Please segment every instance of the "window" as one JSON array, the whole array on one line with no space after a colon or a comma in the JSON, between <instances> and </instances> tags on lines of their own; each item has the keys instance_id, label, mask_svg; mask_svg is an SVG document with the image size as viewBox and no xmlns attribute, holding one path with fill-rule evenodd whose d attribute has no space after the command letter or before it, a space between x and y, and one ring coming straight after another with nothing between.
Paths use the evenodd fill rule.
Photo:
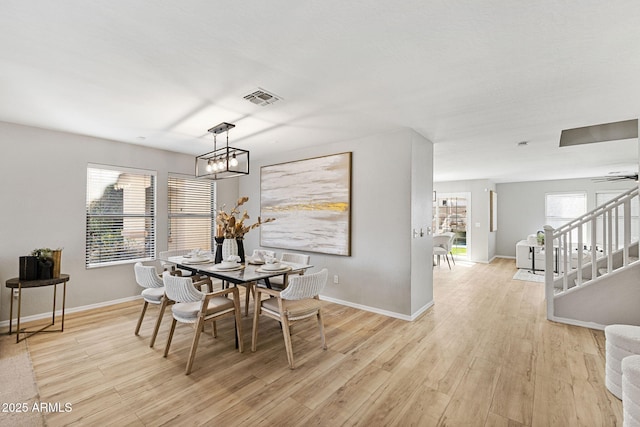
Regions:
<instances>
[{"instance_id":1,"label":"window","mask_svg":"<svg viewBox=\"0 0 640 427\"><path fill-rule=\"evenodd\" d=\"M561 193L557 194L546 194L545 215L546 223L554 228L557 228L587 212L587 204L586 193Z\"/></svg>"},{"instance_id":2,"label":"window","mask_svg":"<svg viewBox=\"0 0 640 427\"><path fill-rule=\"evenodd\" d=\"M168 244L168 250L197 249L212 250L213 234L211 230L215 230L215 186L212 181L176 176L169 176L168 185L168 213L169 217Z\"/></svg>"},{"instance_id":3,"label":"window","mask_svg":"<svg viewBox=\"0 0 640 427\"><path fill-rule=\"evenodd\" d=\"M86 225L86 268L155 259L155 214L156 172L90 164L87 168Z\"/></svg>"},{"instance_id":4,"label":"window","mask_svg":"<svg viewBox=\"0 0 640 427\"><path fill-rule=\"evenodd\" d=\"M547 194L545 198L545 224L549 225L555 229L580 216L587 212L587 202L586 193L567 193ZM577 242L578 236L577 230L571 231L571 238L573 242ZM588 230L586 223L582 228L583 239Z\"/></svg>"}]
</instances>

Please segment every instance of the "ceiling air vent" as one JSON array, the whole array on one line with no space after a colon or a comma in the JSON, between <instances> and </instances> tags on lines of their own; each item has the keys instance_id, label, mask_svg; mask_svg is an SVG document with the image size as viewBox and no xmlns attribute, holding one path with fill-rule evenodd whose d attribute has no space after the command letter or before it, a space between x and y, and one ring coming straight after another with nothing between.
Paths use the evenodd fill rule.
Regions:
<instances>
[{"instance_id":1,"label":"ceiling air vent","mask_svg":"<svg viewBox=\"0 0 640 427\"><path fill-rule=\"evenodd\" d=\"M260 106L264 106L272 104L282 99L279 97L260 88L257 90L250 94L244 96L244 100L245 99L255 104Z\"/></svg>"}]
</instances>

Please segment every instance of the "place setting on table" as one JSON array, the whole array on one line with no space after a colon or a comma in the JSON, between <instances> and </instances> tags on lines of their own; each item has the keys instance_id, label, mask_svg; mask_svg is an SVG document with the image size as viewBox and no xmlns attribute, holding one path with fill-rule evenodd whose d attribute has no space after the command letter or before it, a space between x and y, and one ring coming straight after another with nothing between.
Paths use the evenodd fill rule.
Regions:
<instances>
[{"instance_id":1,"label":"place setting on table","mask_svg":"<svg viewBox=\"0 0 640 427\"><path fill-rule=\"evenodd\" d=\"M225 272L229 272L244 269L245 265L241 263L241 258L238 256L232 255L223 260L210 268L215 271Z\"/></svg>"},{"instance_id":2,"label":"place setting on table","mask_svg":"<svg viewBox=\"0 0 640 427\"><path fill-rule=\"evenodd\" d=\"M260 266L256 268L256 271L262 273L283 273L293 270L292 266L281 262L277 259L273 257L265 257L263 262Z\"/></svg>"},{"instance_id":3,"label":"place setting on table","mask_svg":"<svg viewBox=\"0 0 640 427\"><path fill-rule=\"evenodd\" d=\"M180 264L189 265L197 265L210 264L214 263L214 259L211 253L207 251L204 251L199 249L195 249L187 254L183 255Z\"/></svg>"}]
</instances>

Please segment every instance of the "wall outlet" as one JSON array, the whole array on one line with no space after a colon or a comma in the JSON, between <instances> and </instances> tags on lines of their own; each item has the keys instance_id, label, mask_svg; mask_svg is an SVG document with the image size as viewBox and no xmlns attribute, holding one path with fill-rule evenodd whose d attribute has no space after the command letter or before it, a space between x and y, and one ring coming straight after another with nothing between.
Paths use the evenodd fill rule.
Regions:
<instances>
[{"instance_id":1,"label":"wall outlet","mask_svg":"<svg viewBox=\"0 0 640 427\"><path fill-rule=\"evenodd\" d=\"M335 284L339 284L339 277L338 275L334 275L333 282Z\"/></svg>"},{"instance_id":2,"label":"wall outlet","mask_svg":"<svg viewBox=\"0 0 640 427\"><path fill-rule=\"evenodd\" d=\"M16 299L18 298L18 289L13 289L13 298Z\"/></svg>"}]
</instances>

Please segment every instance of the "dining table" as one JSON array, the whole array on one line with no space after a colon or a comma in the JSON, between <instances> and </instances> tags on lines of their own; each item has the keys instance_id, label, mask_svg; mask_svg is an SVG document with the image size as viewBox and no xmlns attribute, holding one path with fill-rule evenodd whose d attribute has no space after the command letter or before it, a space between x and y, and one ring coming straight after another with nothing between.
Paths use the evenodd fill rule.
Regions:
<instances>
[{"instance_id":1,"label":"dining table","mask_svg":"<svg viewBox=\"0 0 640 427\"><path fill-rule=\"evenodd\" d=\"M282 268L273 270L267 270L268 267L262 262L248 258L245 263L239 263L235 266L231 268L221 268L220 264L215 264L213 260L213 256L194 260L193 258L186 256L172 256L164 260L176 265L178 268L191 271L195 274L204 275L222 280L224 287L230 283L236 285L241 285L253 282L263 282L267 288L272 288L269 279L276 276L284 276L283 281L285 287L290 274L302 274L308 269L313 267L313 265L279 261Z\"/></svg>"}]
</instances>

